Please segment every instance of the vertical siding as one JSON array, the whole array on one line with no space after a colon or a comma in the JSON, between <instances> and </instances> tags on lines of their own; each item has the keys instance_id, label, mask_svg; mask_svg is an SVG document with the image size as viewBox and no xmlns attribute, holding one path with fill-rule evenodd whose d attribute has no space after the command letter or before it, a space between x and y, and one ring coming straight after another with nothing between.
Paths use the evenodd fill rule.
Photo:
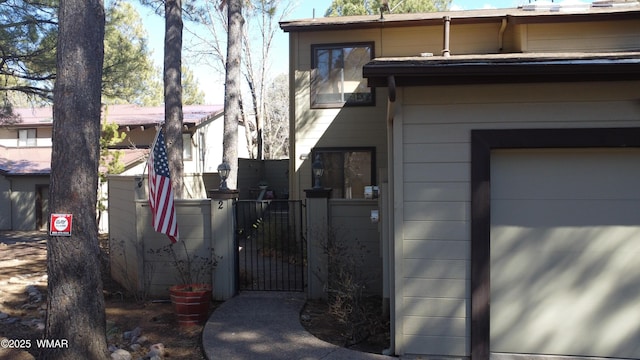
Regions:
<instances>
[{"instance_id":1,"label":"vertical siding","mask_svg":"<svg viewBox=\"0 0 640 360\"><path fill-rule=\"evenodd\" d=\"M436 356L469 356L470 315L470 130L475 129L580 127L613 127L640 126L640 111L637 100L640 96L640 82L626 83L534 85L494 85L461 87L453 86L434 88L404 88L399 100L402 104L402 114L395 129L402 134L394 134L401 144L396 144L395 171L402 184L397 184L403 210L395 225L400 227L401 243L396 254L396 268L400 273L397 278L396 291L398 298L396 326L398 351L407 354L428 354Z\"/></svg>"}]
</instances>

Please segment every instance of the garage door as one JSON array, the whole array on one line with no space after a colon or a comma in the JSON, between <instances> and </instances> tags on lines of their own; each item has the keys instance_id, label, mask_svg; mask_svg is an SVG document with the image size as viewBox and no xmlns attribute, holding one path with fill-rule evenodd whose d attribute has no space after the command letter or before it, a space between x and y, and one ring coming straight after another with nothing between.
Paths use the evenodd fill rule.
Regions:
<instances>
[{"instance_id":1,"label":"garage door","mask_svg":"<svg viewBox=\"0 0 640 360\"><path fill-rule=\"evenodd\" d=\"M500 150L491 152L491 292L490 351L496 353L549 354L640 359L640 149L582 149Z\"/></svg>"}]
</instances>

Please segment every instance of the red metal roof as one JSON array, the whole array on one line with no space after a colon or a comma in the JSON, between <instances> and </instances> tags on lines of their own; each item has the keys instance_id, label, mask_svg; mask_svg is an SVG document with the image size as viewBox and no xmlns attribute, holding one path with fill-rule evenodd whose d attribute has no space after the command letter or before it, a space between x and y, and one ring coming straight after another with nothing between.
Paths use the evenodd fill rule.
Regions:
<instances>
[{"instance_id":1,"label":"red metal roof","mask_svg":"<svg viewBox=\"0 0 640 360\"><path fill-rule=\"evenodd\" d=\"M17 147L15 148L0 146L0 171L9 175L47 175L50 173L51 153L52 149L49 147Z\"/></svg>"},{"instance_id":2,"label":"red metal roof","mask_svg":"<svg viewBox=\"0 0 640 360\"><path fill-rule=\"evenodd\" d=\"M9 175L50 175L51 147L10 147L0 146L0 172ZM142 107L134 105L111 105L105 109L107 121L116 123L121 126L142 126L149 127L164 122L164 106L154 107ZM52 106L35 108L18 108L13 111L21 116L21 121L17 124L11 125L17 127L51 127L53 121ZM188 126L194 126L221 115L223 111L223 105L190 105L183 107L183 123ZM148 149L124 149L122 160L126 167L145 160L149 151Z\"/></svg>"},{"instance_id":3,"label":"red metal roof","mask_svg":"<svg viewBox=\"0 0 640 360\"><path fill-rule=\"evenodd\" d=\"M134 126L155 125L164 122L164 106L150 107L145 107L125 104L127 105L109 105L104 111L108 122L115 122L121 126ZM40 126L51 126L53 121L52 106L47 107L29 108L17 108L13 111L20 116L21 120L16 126L23 127L27 126L32 127L35 125ZM188 105L183 107L183 122L189 126L197 125L213 117L220 115L223 111L223 105Z\"/></svg>"}]
</instances>

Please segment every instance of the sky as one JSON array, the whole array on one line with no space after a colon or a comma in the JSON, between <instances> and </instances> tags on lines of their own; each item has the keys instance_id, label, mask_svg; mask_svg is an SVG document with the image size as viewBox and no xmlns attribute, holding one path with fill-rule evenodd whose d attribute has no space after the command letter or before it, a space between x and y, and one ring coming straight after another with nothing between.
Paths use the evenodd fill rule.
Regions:
<instances>
[{"instance_id":1,"label":"sky","mask_svg":"<svg viewBox=\"0 0 640 360\"><path fill-rule=\"evenodd\" d=\"M189 63L188 59L183 59L183 64L188 66L193 71L201 89L205 92L205 103L210 104L223 104L224 98L224 79L208 66ZM164 29L164 19L153 13L153 11L134 2L143 21L149 35L148 42L156 67L162 68ZM308 18L323 16L326 9L330 7L332 0L298 0L297 4L291 14L285 20ZM451 10L466 10L490 8L505 8L516 7L520 4L529 2L527 0L452 0ZM273 54L278 54L273 60L273 74L286 73L288 68L288 34L278 30L274 39ZM183 47L188 41L188 33L184 32Z\"/></svg>"}]
</instances>

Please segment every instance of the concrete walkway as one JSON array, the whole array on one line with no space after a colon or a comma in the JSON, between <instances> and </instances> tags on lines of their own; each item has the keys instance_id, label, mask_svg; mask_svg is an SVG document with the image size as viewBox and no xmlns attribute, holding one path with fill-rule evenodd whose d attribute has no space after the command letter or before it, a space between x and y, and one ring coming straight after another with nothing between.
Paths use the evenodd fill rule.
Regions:
<instances>
[{"instance_id":1,"label":"concrete walkway","mask_svg":"<svg viewBox=\"0 0 640 360\"><path fill-rule=\"evenodd\" d=\"M308 333L300 323L299 316L305 303L305 293L277 292L242 292L241 294L225 302L216 309L205 325L203 332L203 348L208 359L241 360L267 360L276 359L299 360L348 360L395 359L392 357L350 350L323 341Z\"/></svg>"}]
</instances>

